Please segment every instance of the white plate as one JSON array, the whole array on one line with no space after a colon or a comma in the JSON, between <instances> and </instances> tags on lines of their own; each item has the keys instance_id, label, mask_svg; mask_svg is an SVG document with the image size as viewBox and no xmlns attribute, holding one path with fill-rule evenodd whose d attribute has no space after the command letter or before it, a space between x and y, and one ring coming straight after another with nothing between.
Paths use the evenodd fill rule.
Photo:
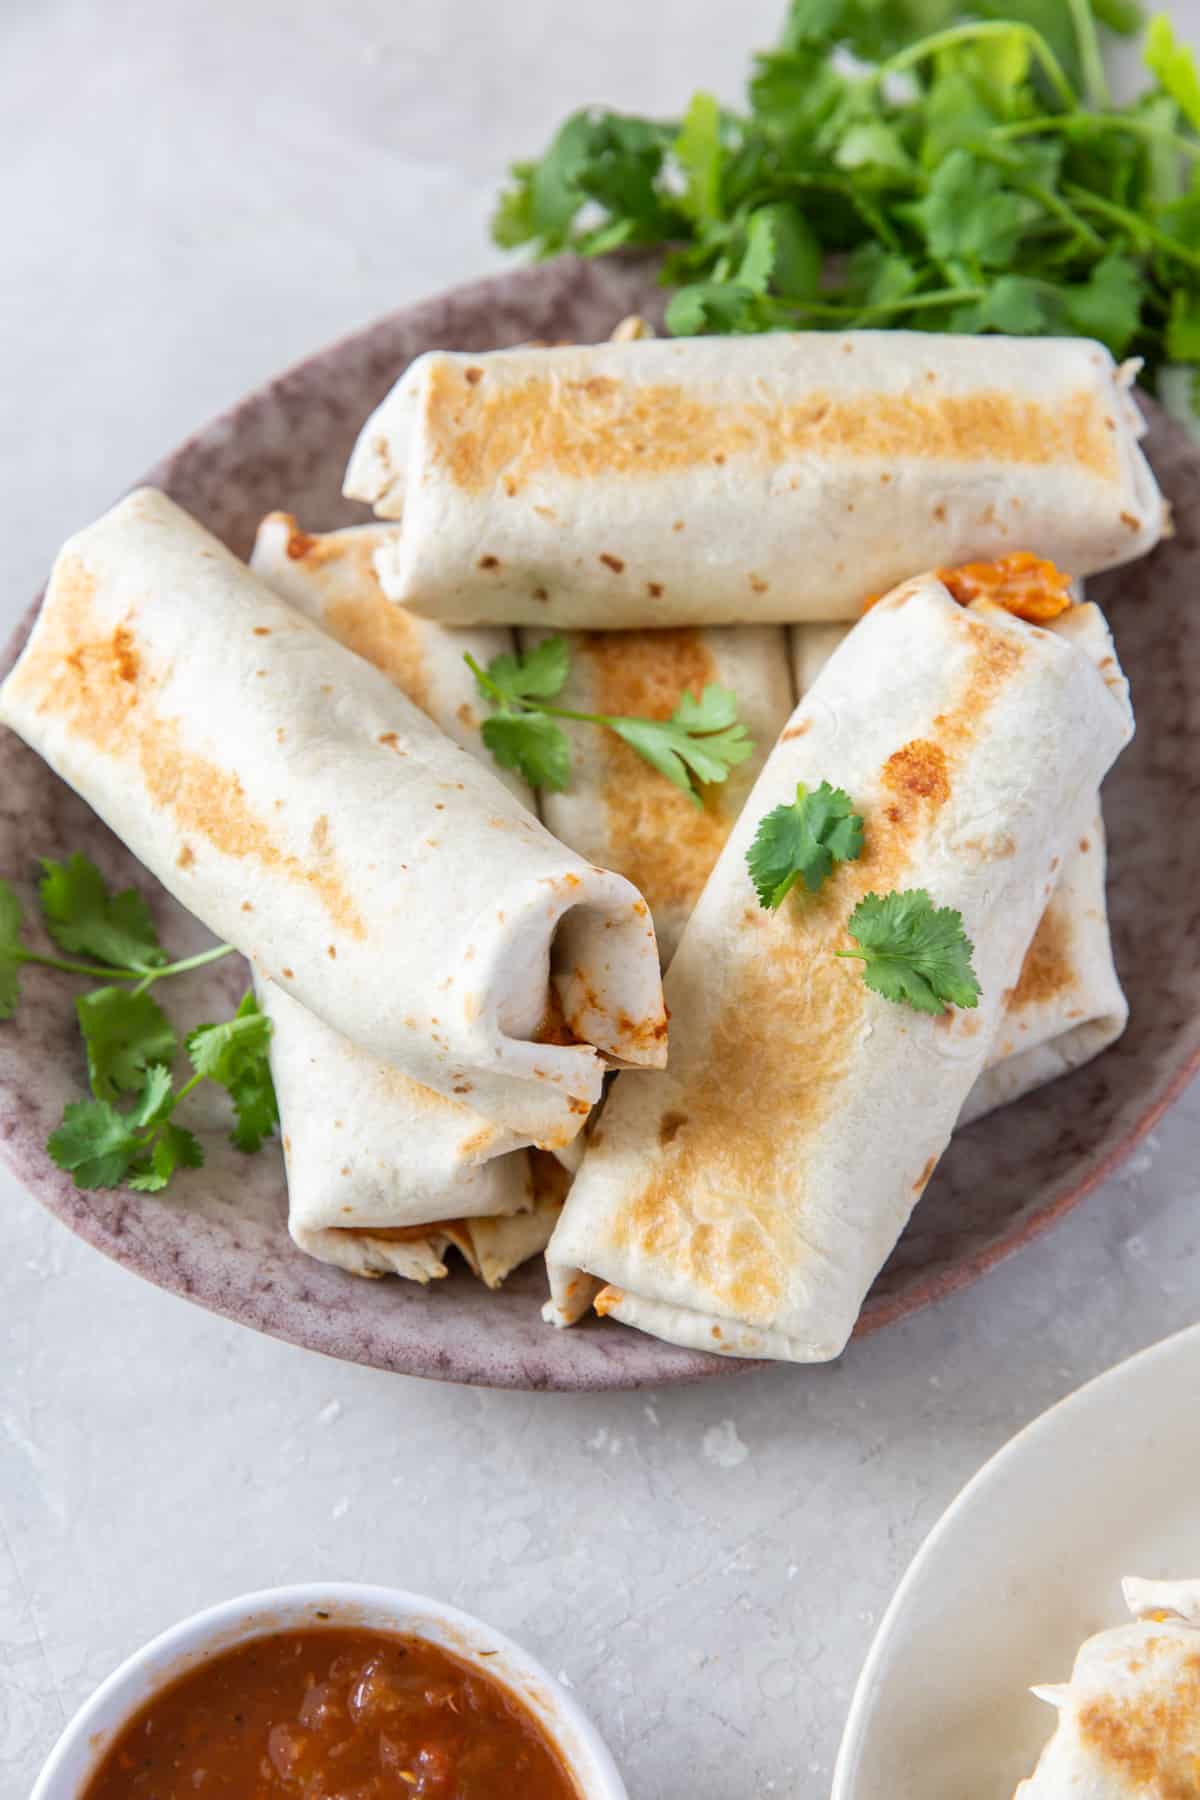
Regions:
<instances>
[{"instance_id":1,"label":"white plate","mask_svg":"<svg viewBox=\"0 0 1200 1800\"><path fill-rule=\"evenodd\" d=\"M917 1554L885 1615L859 1680L836 1767L831 1800L1010 1800L1017 1781L1030 1771L1054 1724L1054 1712L1027 1692L1032 1683L1065 1680L1082 1639L1125 1618L1118 1581L1123 1574L1200 1576L1200 1325L1154 1346L1089 1384L1036 1420L985 1465L950 1506Z\"/></svg>"}]
</instances>

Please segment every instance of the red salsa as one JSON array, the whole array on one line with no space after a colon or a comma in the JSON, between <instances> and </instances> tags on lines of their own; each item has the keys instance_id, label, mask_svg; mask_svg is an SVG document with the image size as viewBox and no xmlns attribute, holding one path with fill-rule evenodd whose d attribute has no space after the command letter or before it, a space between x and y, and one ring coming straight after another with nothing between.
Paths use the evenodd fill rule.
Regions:
<instances>
[{"instance_id":1,"label":"red salsa","mask_svg":"<svg viewBox=\"0 0 1200 1800\"><path fill-rule=\"evenodd\" d=\"M525 1705L486 1672L486 1660L459 1658L427 1642L358 1628L297 1630L259 1639L209 1659L156 1694L121 1731L83 1791L82 1800L514 1800L579 1800L578 1790L544 1731Z\"/></svg>"}]
</instances>

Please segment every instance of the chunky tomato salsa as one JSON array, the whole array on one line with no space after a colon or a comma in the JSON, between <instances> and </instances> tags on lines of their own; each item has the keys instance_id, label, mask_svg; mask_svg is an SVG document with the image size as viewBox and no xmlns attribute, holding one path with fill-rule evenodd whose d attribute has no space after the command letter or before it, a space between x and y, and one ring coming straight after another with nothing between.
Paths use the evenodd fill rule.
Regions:
<instances>
[{"instance_id":1,"label":"chunky tomato salsa","mask_svg":"<svg viewBox=\"0 0 1200 1800\"><path fill-rule=\"evenodd\" d=\"M578 1790L539 1724L525 1706L486 1672L486 1660L462 1660L427 1642L360 1629L329 1628L287 1632L259 1639L212 1658L155 1695L121 1732L84 1790L82 1800L515 1800L579 1800Z\"/></svg>"}]
</instances>

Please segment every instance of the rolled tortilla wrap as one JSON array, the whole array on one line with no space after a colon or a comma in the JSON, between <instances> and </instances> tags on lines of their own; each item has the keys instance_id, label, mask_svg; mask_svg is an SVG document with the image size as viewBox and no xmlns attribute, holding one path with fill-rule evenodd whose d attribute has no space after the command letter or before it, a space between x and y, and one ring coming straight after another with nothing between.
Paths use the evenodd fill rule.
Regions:
<instances>
[{"instance_id":1,"label":"rolled tortilla wrap","mask_svg":"<svg viewBox=\"0 0 1200 1800\"><path fill-rule=\"evenodd\" d=\"M1136 1621L1099 1632L1081 1646L1067 1684L1034 1687L1033 1692L1058 1710L1058 1722L1033 1774L1017 1786L1015 1800L1139 1800L1196 1794L1200 1755L1200 1581L1145 1582L1129 1577L1123 1584L1126 1601Z\"/></svg>"},{"instance_id":2,"label":"rolled tortilla wrap","mask_svg":"<svg viewBox=\"0 0 1200 1800\"><path fill-rule=\"evenodd\" d=\"M173 894L281 988L354 1043L523 1139L552 1147L573 1138L600 1090L606 1057L656 1065L664 1060L666 1029L652 925L645 904L625 880L592 867L557 843L492 774L448 739L387 679L288 606L165 496L143 489L72 540L59 556L31 639L0 693L0 715L87 800ZM567 1029L548 1030L558 1008Z\"/></svg>"},{"instance_id":3,"label":"rolled tortilla wrap","mask_svg":"<svg viewBox=\"0 0 1200 1800\"><path fill-rule=\"evenodd\" d=\"M468 653L482 666L514 646L514 634L503 628L451 631L393 604L383 594L374 565L375 553L396 534L396 526L365 525L319 534L302 531L292 514L273 512L261 521L249 565L274 591L345 646L380 670L449 737L483 762L532 812L537 810L533 794L519 774L496 765L481 745L478 689L464 657Z\"/></svg>"},{"instance_id":4,"label":"rolled tortilla wrap","mask_svg":"<svg viewBox=\"0 0 1200 1800\"><path fill-rule=\"evenodd\" d=\"M556 1213L533 1209L528 1155L509 1132L491 1125L460 1101L439 1095L353 1045L264 978L258 982L259 1001L272 1020L271 1066L279 1103L289 1191L289 1231L302 1250L358 1274L394 1273L424 1282L445 1275L447 1250L457 1244L475 1272L495 1287L516 1264L543 1249ZM384 598L373 569L373 552L389 528L366 526L317 535L302 531L290 514L272 513L260 525L249 565L276 593L385 674L444 731L469 750L480 743L472 677L462 657L464 648L483 661L512 646L507 631L448 632L428 621L414 619ZM516 774L498 772L519 798L532 805L532 796ZM518 1214L523 1223L496 1242L500 1217ZM442 1221L447 1229L413 1235Z\"/></svg>"},{"instance_id":5,"label":"rolled tortilla wrap","mask_svg":"<svg viewBox=\"0 0 1200 1800\"><path fill-rule=\"evenodd\" d=\"M414 362L363 428L347 470L345 491L404 528L378 555L385 591L394 599L446 624L499 623L601 629L853 619L865 592L881 592L918 569L996 556L1023 541L1078 576L1129 560L1152 547L1164 528L1164 503L1137 441L1144 427L1129 390L1135 365L1119 369L1102 345L1078 339L976 338L887 331L658 340L473 354L432 352Z\"/></svg>"},{"instance_id":6,"label":"rolled tortilla wrap","mask_svg":"<svg viewBox=\"0 0 1200 1800\"><path fill-rule=\"evenodd\" d=\"M444 1256L454 1236L426 1229L442 1221L469 1232L476 1217L528 1211L532 1203L527 1154L510 1134L486 1122L460 1102L438 1095L350 1043L267 979L256 983L261 1006L272 1022L271 1069L279 1104L289 1195L289 1229L295 1242L310 1255L360 1274L398 1273L423 1282L445 1273Z\"/></svg>"},{"instance_id":7,"label":"rolled tortilla wrap","mask_svg":"<svg viewBox=\"0 0 1200 1800\"><path fill-rule=\"evenodd\" d=\"M558 702L573 710L666 719L687 689L699 697L705 686L716 682L738 695L738 715L754 740L755 754L720 783L707 787L699 807L614 734L589 725L565 724L572 746L572 774L566 792L542 791L542 814L549 829L589 860L621 873L634 883L651 907L660 954L665 965L726 838L794 704L783 630L776 627L744 627L706 631L681 630L570 635L571 670ZM531 643L546 634L525 633L522 638Z\"/></svg>"},{"instance_id":8,"label":"rolled tortilla wrap","mask_svg":"<svg viewBox=\"0 0 1200 1800\"><path fill-rule=\"evenodd\" d=\"M876 606L836 652L782 734L689 920L666 979L674 1052L665 1074L615 1082L548 1250L555 1323L577 1317L601 1279L598 1309L682 1345L801 1361L830 1359L843 1349L868 1290L935 1167L985 1059L990 1040L1055 877L1070 825L1133 729L1127 701L1074 642L983 603L964 611L930 575L908 582ZM864 895L925 887L936 904L961 911L982 992L978 1007L931 1018L869 991L859 965L834 953L853 949L846 923ZM794 895L773 914L758 905L745 854L765 813L824 780L847 790L866 820L863 856L837 866L817 895Z\"/></svg>"},{"instance_id":9,"label":"rolled tortilla wrap","mask_svg":"<svg viewBox=\"0 0 1200 1800\"><path fill-rule=\"evenodd\" d=\"M1127 1023L1128 1005L1115 970L1107 910L1105 835L1097 794L1065 853L1056 885L1025 956L1017 983L1009 996L984 1069L966 1101L958 1123L966 1124L1094 1058L1118 1038ZM798 694L805 694L846 632L837 625L799 625L790 630L792 661ZM1060 617L1059 632L1084 631L1092 659L1099 664L1110 648L1102 618L1094 607Z\"/></svg>"}]
</instances>

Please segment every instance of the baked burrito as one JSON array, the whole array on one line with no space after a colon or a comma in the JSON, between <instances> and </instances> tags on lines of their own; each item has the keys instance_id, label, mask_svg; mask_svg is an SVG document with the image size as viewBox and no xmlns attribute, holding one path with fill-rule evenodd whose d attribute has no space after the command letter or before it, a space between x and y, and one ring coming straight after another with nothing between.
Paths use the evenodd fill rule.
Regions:
<instances>
[{"instance_id":1,"label":"baked burrito","mask_svg":"<svg viewBox=\"0 0 1200 1800\"><path fill-rule=\"evenodd\" d=\"M363 428L347 469L344 491L404 525L378 556L385 591L395 600L448 624L497 623L600 629L853 619L865 592L881 592L920 569L996 556L1024 541L1077 577L1130 560L1152 547L1164 529L1164 502L1137 441L1145 429L1130 390L1136 363L1117 368L1105 347L1087 340L948 336L887 331L658 340L472 353L431 352L414 361Z\"/></svg>"},{"instance_id":2,"label":"baked burrito","mask_svg":"<svg viewBox=\"0 0 1200 1800\"><path fill-rule=\"evenodd\" d=\"M683 1345L798 1361L827 1360L843 1349L868 1290L934 1170L975 1081L1079 817L1133 728L1128 698L1099 615L1092 617L1104 647L1103 672L1073 633L1036 627L985 600L962 608L936 577L911 579L879 603L836 651L784 730L690 918L666 979L674 1051L666 1073L616 1079L549 1247L552 1321L569 1324L594 1298L597 1309ZM868 989L847 924L866 895L919 890L962 915L981 991L977 1007L931 1016ZM837 864L817 893L792 894L773 912L758 904L746 854L764 815L825 781L846 791L866 823L861 855Z\"/></svg>"},{"instance_id":3,"label":"baked burrito","mask_svg":"<svg viewBox=\"0 0 1200 1800\"><path fill-rule=\"evenodd\" d=\"M1035 1687L1033 1692L1058 1710L1058 1723L1032 1775L1017 1786L1015 1800L1160 1800L1181 1800L1200 1793L1200 1581L1150 1581L1128 1578L1122 1583L1125 1601L1135 1621L1102 1631L1082 1644L1067 1684Z\"/></svg>"},{"instance_id":4,"label":"baked burrito","mask_svg":"<svg viewBox=\"0 0 1200 1800\"><path fill-rule=\"evenodd\" d=\"M645 903L626 880L595 868L557 842L494 775L450 740L384 676L283 601L165 496L143 489L70 541L60 554L27 647L0 692L0 715L82 795L176 897L281 988L353 1043L523 1140L554 1148L572 1140L599 1094L607 1061L662 1065L667 1033L653 929Z\"/></svg>"},{"instance_id":5,"label":"baked burrito","mask_svg":"<svg viewBox=\"0 0 1200 1800\"><path fill-rule=\"evenodd\" d=\"M475 1273L494 1287L520 1262L544 1249L558 1209L532 1181L529 1155L508 1132L485 1121L461 1100L438 1095L342 1037L267 979L258 981L260 1004L272 1020L271 1067L280 1107L292 1237L305 1252L359 1274L393 1273L423 1282L445 1275L447 1252L457 1247ZM372 558L386 527L363 526L317 535L302 531L290 514L272 513L260 525L249 566L282 597L391 678L443 730L469 749L479 744L473 677L463 661L464 648L483 662L511 646L511 634L498 630L449 633L432 622L412 618L381 595ZM532 806L532 796L516 774L497 771L520 799Z\"/></svg>"},{"instance_id":6,"label":"baked burrito","mask_svg":"<svg viewBox=\"0 0 1200 1800\"><path fill-rule=\"evenodd\" d=\"M1064 856L1056 885L1026 953L1015 987L1008 996L984 1069L966 1101L958 1123L968 1123L1096 1057L1120 1036L1128 1019L1128 1005L1115 968L1107 913L1105 832L1097 794ZM840 625L802 625L791 628L792 664L799 695L805 694L846 632ZM1093 660L1101 663L1108 647L1103 622L1095 608L1083 607L1060 616L1059 631L1086 633Z\"/></svg>"}]
</instances>

